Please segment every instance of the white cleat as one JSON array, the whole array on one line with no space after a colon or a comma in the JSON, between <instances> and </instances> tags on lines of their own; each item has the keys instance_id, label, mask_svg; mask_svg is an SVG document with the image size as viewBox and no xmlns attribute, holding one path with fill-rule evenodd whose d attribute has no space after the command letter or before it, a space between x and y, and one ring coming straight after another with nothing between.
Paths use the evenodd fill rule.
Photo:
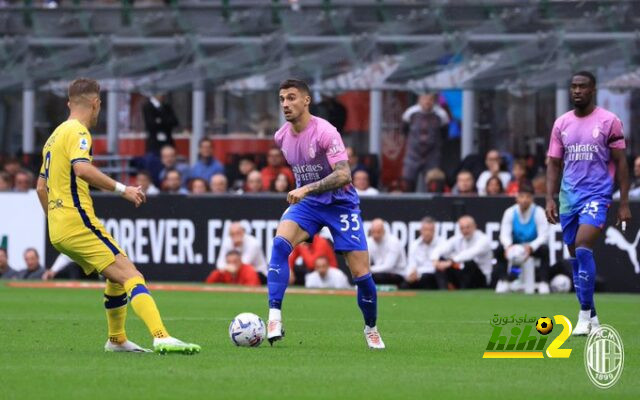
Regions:
<instances>
[{"instance_id":1,"label":"white cleat","mask_svg":"<svg viewBox=\"0 0 640 400\"><path fill-rule=\"evenodd\" d=\"M377 327L371 327L365 326L364 332L365 338L370 349L385 349L385 346L377 329Z\"/></svg>"},{"instance_id":2,"label":"white cleat","mask_svg":"<svg viewBox=\"0 0 640 400\"><path fill-rule=\"evenodd\" d=\"M590 320L591 328L591 332L593 332L600 328L600 325L599 320L597 315L593 317L592 316Z\"/></svg>"},{"instance_id":3,"label":"white cleat","mask_svg":"<svg viewBox=\"0 0 640 400\"><path fill-rule=\"evenodd\" d=\"M281 320L269 320L267 330L267 339L272 347L272 345L276 341L284 339L285 333L284 328Z\"/></svg>"},{"instance_id":4,"label":"white cleat","mask_svg":"<svg viewBox=\"0 0 640 400\"><path fill-rule=\"evenodd\" d=\"M104 352L122 352L145 353L149 353L153 350L143 348L133 342L128 340L123 343L117 344L119 343L114 343L109 340L108 339L104 347Z\"/></svg>"},{"instance_id":5,"label":"white cleat","mask_svg":"<svg viewBox=\"0 0 640 400\"><path fill-rule=\"evenodd\" d=\"M540 282L538 285L538 293L541 295L545 295L550 293L550 288L548 283L546 282Z\"/></svg>"},{"instance_id":6,"label":"white cleat","mask_svg":"<svg viewBox=\"0 0 640 400\"><path fill-rule=\"evenodd\" d=\"M496 285L495 291L497 294L501 294L508 293L509 291L509 282L505 280L499 280Z\"/></svg>"},{"instance_id":7,"label":"white cleat","mask_svg":"<svg viewBox=\"0 0 640 400\"><path fill-rule=\"evenodd\" d=\"M589 310L581 310L579 314L578 322L573 330L572 335L575 336L584 336L588 335L591 331L591 319L590 315L591 311Z\"/></svg>"}]
</instances>

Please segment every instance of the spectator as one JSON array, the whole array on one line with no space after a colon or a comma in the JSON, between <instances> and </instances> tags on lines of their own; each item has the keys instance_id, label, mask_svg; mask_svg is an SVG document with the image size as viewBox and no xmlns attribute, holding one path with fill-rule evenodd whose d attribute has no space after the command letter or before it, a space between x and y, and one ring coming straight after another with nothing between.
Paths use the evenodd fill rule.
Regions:
<instances>
[{"instance_id":1,"label":"spectator","mask_svg":"<svg viewBox=\"0 0 640 400\"><path fill-rule=\"evenodd\" d=\"M401 242L394 236L385 231L385 222L381 219L377 218L372 221L367 242L371 261L371 265L370 269L375 282L381 284L391 284L400 285L404 282L404 278L406 267L406 256Z\"/></svg>"},{"instance_id":2,"label":"spectator","mask_svg":"<svg viewBox=\"0 0 640 400\"><path fill-rule=\"evenodd\" d=\"M19 192L27 192L33 188L34 179L33 175L30 171L24 170L20 170L15 174L14 181L14 191Z\"/></svg>"},{"instance_id":3,"label":"spectator","mask_svg":"<svg viewBox=\"0 0 640 400\"><path fill-rule=\"evenodd\" d=\"M540 279L538 290L540 294L549 294L549 251L546 245L548 238L549 228L544 209L533 202L533 187L526 182L522 182L516 200L516 204L510 207L504 212L501 223L500 236L500 245L495 252L497 261L496 270L497 283L496 288L496 293L504 293L509 291L509 282L517 278L517 273L513 270L508 272L508 265L513 267L513 262L509 263L508 251L515 245L519 244L524 246L526 253L526 258L532 257L540 261L539 273ZM518 265L521 269L524 265Z\"/></svg>"},{"instance_id":4,"label":"spectator","mask_svg":"<svg viewBox=\"0 0 640 400\"><path fill-rule=\"evenodd\" d=\"M189 174L189 166L184 163L179 163L177 160L176 151L174 147L170 145L166 145L162 147L161 154L161 162L163 167L158 176L157 182L163 182L168 170L176 170L180 173L181 177L181 186L185 186L188 174Z\"/></svg>"},{"instance_id":5,"label":"spectator","mask_svg":"<svg viewBox=\"0 0 640 400\"><path fill-rule=\"evenodd\" d=\"M153 184L150 173L145 170L141 170L136 175L136 185L141 187L143 192L148 196L156 195L160 193L160 190Z\"/></svg>"},{"instance_id":6,"label":"spectator","mask_svg":"<svg viewBox=\"0 0 640 400\"><path fill-rule=\"evenodd\" d=\"M216 174L211 177L210 182L210 189L211 193L218 194L223 194L228 192L228 182L226 176L223 174Z\"/></svg>"},{"instance_id":7,"label":"spectator","mask_svg":"<svg viewBox=\"0 0 640 400\"><path fill-rule=\"evenodd\" d=\"M191 169L189 177L191 179L196 178L200 178L207 182L208 182L214 174L224 174L224 166L213 156L211 140L207 139L202 139L199 144L198 159Z\"/></svg>"},{"instance_id":8,"label":"spectator","mask_svg":"<svg viewBox=\"0 0 640 400\"><path fill-rule=\"evenodd\" d=\"M275 179L275 180L271 182L270 187L270 192L281 193L288 193L295 188L289 183L287 176L283 173L279 173Z\"/></svg>"},{"instance_id":9,"label":"spectator","mask_svg":"<svg viewBox=\"0 0 640 400\"><path fill-rule=\"evenodd\" d=\"M435 221L430 217L424 217L421 223L420 237L419 237L409 245L409 252L406 279L407 284L406 287L414 289L427 289L446 288L446 281L440 285L436 279L436 271L432 259L432 253L441 242L435 235Z\"/></svg>"},{"instance_id":10,"label":"spectator","mask_svg":"<svg viewBox=\"0 0 640 400\"><path fill-rule=\"evenodd\" d=\"M427 193L435 193L439 194L451 192L446 182L446 176L444 172L439 168L433 168L426 172L425 179L425 189Z\"/></svg>"},{"instance_id":11,"label":"spectator","mask_svg":"<svg viewBox=\"0 0 640 400\"><path fill-rule=\"evenodd\" d=\"M502 183L502 188L506 187L511 179L511 176L509 172L501 171L502 159L499 152L496 149L488 151L485 157L485 165L487 169L480 174L477 181L477 190L480 195L486 195L486 185L488 180L493 176L499 177Z\"/></svg>"},{"instance_id":12,"label":"spectator","mask_svg":"<svg viewBox=\"0 0 640 400\"><path fill-rule=\"evenodd\" d=\"M456 184L454 188L451 193L454 195L463 196L476 196L477 194L475 191L474 179L472 173L466 170L461 170L458 174L456 178Z\"/></svg>"},{"instance_id":13,"label":"spectator","mask_svg":"<svg viewBox=\"0 0 640 400\"><path fill-rule=\"evenodd\" d=\"M504 194L504 192L501 180L496 176L492 176L487 181L485 191L485 195L488 196L499 196Z\"/></svg>"},{"instance_id":14,"label":"spectator","mask_svg":"<svg viewBox=\"0 0 640 400\"><path fill-rule=\"evenodd\" d=\"M181 186L182 179L181 174L178 170L174 169L166 171L164 182L163 180L162 189L163 193L174 194L188 194L188 192L185 188Z\"/></svg>"},{"instance_id":15,"label":"spectator","mask_svg":"<svg viewBox=\"0 0 640 400\"><path fill-rule=\"evenodd\" d=\"M11 176L8 172L4 171L0 171L0 192L7 191L11 191L12 189Z\"/></svg>"},{"instance_id":16,"label":"spectator","mask_svg":"<svg viewBox=\"0 0 640 400\"><path fill-rule=\"evenodd\" d=\"M0 247L0 279L20 279L22 274L18 271L10 267L8 263L8 258L7 249Z\"/></svg>"},{"instance_id":17,"label":"spectator","mask_svg":"<svg viewBox=\"0 0 640 400\"><path fill-rule=\"evenodd\" d=\"M546 195L546 177L544 173L540 173L532 180L532 184L534 191L534 195L538 196L542 196Z\"/></svg>"},{"instance_id":18,"label":"spectator","mask_svg":"<svg viewBox=\"0 0 640 400\"><path fill-rule=\"evenodd\" d=\"M366 171L369 175L370 184L374 187L377 186L378 180L378 171L376 171L371 168L366 167L365 165L361 163L358 155L352 147L348 146L346 150L348 158L348 162L353 176L356 171L362 170Z\"/></svg>"},{"instance_id":19,"label":"spectator","mask_svg":"<svg viewBox=\"0 0 640 400\"><path fill-rule=\"evenodd\" d=\"M263 178L261 172L255 170L251 171L247 177L245 188L245 193L259 193L263 191Z\"/></svg>"},{"instance_id":20,"label":"spectator","mask_svg":"<svg viewBox=\"0 0 640 400\"><path fill-rule=\"evenodd\" d=\"M22 168L22 166L20 162L17 158L13 157L11 157L6 160L4 164L4 171L8 173L11 177L12 179Z\"/></svg>"},{"instance_id":21,"label":"spectator","mask_svg":"<svg viewBox=\"0 0 640 400\"><path fill-rule=\"evenodd\" d=\"M304 242L296 246L288 258L290 268L293 273L290 276L291 283L296 283L303 284L305 281L305 276L308 272L313 270L317 259L323 257L327 259L330 267L337 267L338 265L334 250L329 241L319 234L315 234L311 243Z\"/></svg>"},{"instance_id":22,"label":"spectator","mask_svg":"<svg viewBox=\"0 0 640 400\"><path fill-rule=\"evenodd\" d=\"M254 160L249 157L244 157L239 160L238 166L238 170L234 177L230 179L233 181L232 188L233 191L244 191L246 185L247 177L252 171L257 170L256 165Z\"/></svg>"},{"instance_id":23,"label":"spectator","mask_svg":"<svg viewBox=\"0 0 640 400\"><path fill-rule=\"evenodd\" d=\"M37 250L33 248L27 248L24 253L24 259L27 267L25 271L22 271L21 279L29 280L42 279L45 269L40 265L39 256Z\"/></svg>"},{"instance_id":24,"label":"spectator","mask_svg":"<svg viewBox=\"0 0 640 400\"><path fill-rule=\"evenodd\" d=\"M634 176L630 183L629 198L636 199L640 198L640 156L638 156L634 159L633 172ZM613 198L618 199L620 198L620 192L618 189L613 196Z\"/></svg>"},{"instance_id":25,"label":"spectator","mask_svg":"<svg viewBox=\"0 0 640 400\"><path fill-rule=\"evenodd\" d=\"M462 289L487 287L491 280L493 255L490 239L486 234L477 229L475 221L471 216L466 215L459 218L458 222L459 232L438 246L432 253L432 260L436 268L441 274L445 274L450 288L456 287Z\"/></svg>"},{"instance_id":26,"label":"spectator","mask_svg":"<svg viewBox=\"0 0 640 400\"><path fill-rule=\"evenodd\" d=\"M204 194L208 192L207 182L204 179L200 178L194 178L189 180L188 185L187 185L189 193L196 195L199 195Z\"/></svg>"},{"instance_id":27,"label":"spectator","mask_svg":"<svg viewBox=\"0 0 640 400\"><path fill-rule=\"evenodd\" d=\"M157 155L162 148L167 145L174 145L172 134L173 129L178 125L178 121L173 110L172 106L165 102L165 95L162 93L158 93L151 96L147 102L143 105L142 112L147 133L146 151Z\"/></svg>"},{"instance_id":28,"label":"spectator","mask_svg":"<svg viewBox=\"0 0 640 400\"><path fill-rule=\"evenodd\" d=\"M371 187L369 181L369 175L367 171L363 170L358 170L353 173L353 184L359 196L374 196L379 194L378 189Z\"/></svg>"},{"instance_id":29,"label":"spectator","mask_svg":"<svg viewBox=\"0 0 640 400\"><path fill-rule=\"evenodd\" d=\"M404 130L408 135L402 175L406 191L414 191L417 178L420 174L433 168L440 168L440 163L442 140L441 127L449 122L447 112L440 113L441 108L436 106L436 94L421 94L418 99L418 104L406 110L403 116L403 121L406 125Z\"/></svg>"},{"instance_id":30,"label":"spectator","mask_svg":"<svg viewBox=\"0 0 640 400\"><path fill-rule=\"evenodd\" d=\"M322 256L315 259L314 271L305 276L305 288L332 289L348 289L352 288L346 275L340 269L331 267L327 258Z\"/></svg>"},{"instance_id":31,"label":"spectator","mask_svg":"<svg viewBox=\"0 0 640 400\"><path fill-rule=\"evenodd\" d=\"M225 256L228 252L233 250L238 251L241 255L242 263L251 266L261 275L260 279L266 283L267 265L262 248L259 242L254 236L247 234L242 224L238 222L234 222L230 225L228 236L223 239L216 265L218 269L222 269L225 264Z\"/></svg>"},{"instance_id":32,"label":"spectator","mask_svg":"<svg viewBox=\"0 0 640 400\"><path fill-rule=\"evenodd\" d=\"M225 262L222 268L219 268L212 271L205 281L207 283L219 283L249 286L260 286L261 282L256 271L249 265L243 263L241 259L241 255L239 251L235 250L231 250L225 254Z\"/></svg>"},{"instance_id":33,"label":"spectator","mask_svg":"<svg viewBox=\"0 0 640 400\"><path fill-rule=\"evenodd\" d=\"M516 160L513 166L512 173L513 179L508 185L505 192L511 196L516 196L519 191L519 187L522 182L526 181L527 177L527 171L526 162L523 160Z\"/></svg>"},{"instance_id":34,"label":"spectator","mask_svg":"<svg viewBox=\"0 0 640 400\"><path fill-rule=\"evenodd\" d=\"M278 174L283 173L287 176L288 181L291 186L295 185L295 180L291 169L285 165L284 158L280 149L275 147L270 149L267 155L267 165L261 170L262 180L262 189L265 191L269 190L270 184L276 178Z\"/></svg>"}]
</instances>

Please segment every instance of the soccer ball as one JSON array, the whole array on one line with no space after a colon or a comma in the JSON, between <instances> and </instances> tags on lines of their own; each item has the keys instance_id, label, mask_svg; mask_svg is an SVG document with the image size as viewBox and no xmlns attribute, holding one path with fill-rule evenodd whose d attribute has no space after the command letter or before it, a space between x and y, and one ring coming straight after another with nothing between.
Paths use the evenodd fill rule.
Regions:
<instances>
[{"instance_id":1,"label":"soccer ball","mask_svg":"<svg viewBox=\"0 0 640 400\"><path fill-rule=\"evenodd\" d=\"M527 252L524 246L519 244L515 244L508 249L507 254L507 258L509 262L513 265L522 265L527 257Z\"/></svg>"},{"instance_id":2,"label":"soccer ball","mask_svg":"<svg viewBox=\"0 0 640 400\"><path fill-rule=\"evenodd\" d=\"M241 313L233 319L229 327L229 336L231 340L236 346L249 347L258 347L263 341L266 335L266 327L262 319L253 313Z\"/></svg>"},{"instance_id":3,"label":"soccer ball","mask_svg":"<svg viewBox=\"0 0 640 400\"><path fill-rule=\"evenodd\" d=\"M550 287L552 292L562 293L566 293L570 291L572 286L571 279L567 276L563 274L559 274L552 278L550 283Z\"/></svg>"},{"instance_id":4,"label":"soccer ball","mask_svg":"<svg viewBox=\"0 0 640 400\"><path fill-rule=\"evenodd\" d=\"M551 318L547 317L541 317L537 320L536 324L536 328L539 333L543 335L547 335L551 332L553 328L553 324Z\"/></svg>"}]
</instances>

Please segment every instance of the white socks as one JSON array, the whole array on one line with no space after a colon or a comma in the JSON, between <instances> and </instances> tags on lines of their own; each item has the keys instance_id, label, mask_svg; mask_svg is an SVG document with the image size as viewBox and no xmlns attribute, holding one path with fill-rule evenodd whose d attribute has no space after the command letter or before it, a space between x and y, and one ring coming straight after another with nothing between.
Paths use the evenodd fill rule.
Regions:
<instances>
[{"instance_id":1,"label":"white socks","mask_svg":"<svg viewBox=\"0 0 640 400\"><path fill-rule=\"evenodd\" d=\"M281 315L281 311L280 309L270 308L269 311L269 315L268 319L269 321L274 320L281 321L282 319Z\"/></svg>"}]
</instances>

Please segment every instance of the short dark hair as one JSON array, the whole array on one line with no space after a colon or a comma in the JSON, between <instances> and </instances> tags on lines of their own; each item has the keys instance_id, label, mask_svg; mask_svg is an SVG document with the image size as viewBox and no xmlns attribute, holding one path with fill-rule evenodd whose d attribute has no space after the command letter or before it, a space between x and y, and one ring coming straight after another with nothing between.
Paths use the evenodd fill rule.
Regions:
<instances>
[{"instance_id":1,"label":"short dark hair","mask_svg":"<svg viewBox=\"0 0 640 400\"><path fill-rule=\"evenodd\" d=\"M174 172L177 173L180 178L182 178L182 175L180 171L174 168L169 168L171 169L166 170L165 175L165 180L169 174Z\"/></svg>"},{"instance_id":2,"label":"short dark hair","mask_svg":"<svg viewBox=\"0 0 640 400\"><path fill-rule=\"evenodd\" d=\"M70 100L85 95L93 94L100 95L100 87L99 83L95 80L87 78L78 78L71 83L68 89L68 96Z\"/></svg>"},{"instance_id":3,"label":"short dark hair","mask_svg":"<svg viewBox=\"0 0 640 400\"><path fill-rule=\"evenodd\" d=\"M593 73L589 72L591 71L581 70L583 71L579 71L573 74L572 77L579 76L587 77L591 82L594 88L596 85L596 78Z\"/></svg>"},{"instance_id":4,"label":"short dark hair","mask_svg":"<svg viewBox=\"0 0 640 400\"><path fill-rule=\"evenodd\" d=\"M279 89L280 90L292 88L295 88L309 96L311 95L311 92L307 83L301 80L297 79L287 79L280 84Z\"/></svg>"},{"instance_id":5,"label":"short dark hair","mask_svg":"<svg viewBox=\"0 0 640 400\"><path fill-rule=\"evenodd\" d=\"M152 180L152 177L149 171L145 170L141 170L137 171L136 175L142 175L146 177L150 180Z\"/></svg>"},{"instance_id":6,"label":"short dark hair","mask_svg":"<svg viewBox=\"0 0 640 400\"><path fill-rule=\"evenodd\" d=\"M34 252L37 257L39 257L39 253L38 252L35 248L31 247L30 247L26 249L25 248L23 255L24 256L26 256L27 253L32 251L33 252Z\"/></svg>"},{"instance_id":7,"label":"short dark hair","mask_svg":"<svg viewBox=\"0 0 640 400\"><path fill-rule=\"evenodd\" d=\"M533 195L534 193L534 189L530 181L524 181L519 183L518 194L529 194Z\"/></svg>"},{"instance_id":8,"label":"short dark hair","mask_svg":"<svg viewBox=\"0 0 640 400\"><path fill-rule=\"evenodd\" d=\"M238 250L232 249L226 253L225 257L227 257L231 255L238 255L236 256L241 257L241 253Z\"/></svg>"}]
</instances>

